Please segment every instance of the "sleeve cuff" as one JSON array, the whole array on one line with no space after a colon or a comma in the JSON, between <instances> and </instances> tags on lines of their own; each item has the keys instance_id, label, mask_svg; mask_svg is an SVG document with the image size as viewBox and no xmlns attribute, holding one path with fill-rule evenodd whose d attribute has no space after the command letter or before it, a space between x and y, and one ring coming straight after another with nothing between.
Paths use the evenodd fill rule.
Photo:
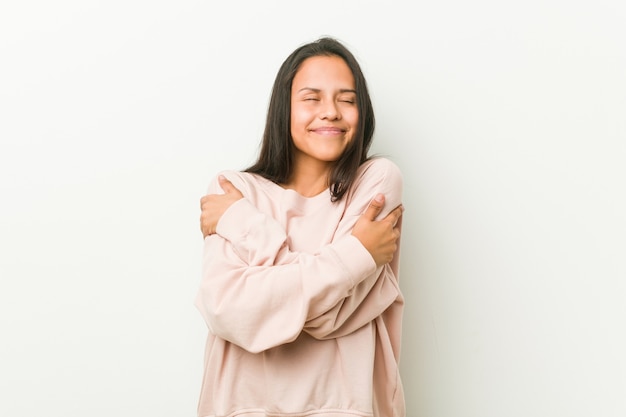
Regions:
<instances>
[{"instance_id":1,"label":"sleeve cuff","mask_svg":"<svg viewBox=\"0 0 626 417\"><path fill-rule=\"evenodd\" d=\"M246 236L249 232L249 219L258 214L258 210L252 205L248 199L242 198L231 205L223 214L219 220L216 227L216 233L230 241L235 241Z\"/></svg>"},{"instance_id":2,"label":"sleeve cuff","mask_svg":"<svg viewBox=\"0 0 626 417\"><path fill-rule=\"evenodd\" d=\"M352 235L346 235L344 238L332 244L332 248L339 261L348 273L351 281L351 287L353 288L370 275L376 271L377 267L374 260L371 255L358 239Z\"/></svg>"}]
</instances>

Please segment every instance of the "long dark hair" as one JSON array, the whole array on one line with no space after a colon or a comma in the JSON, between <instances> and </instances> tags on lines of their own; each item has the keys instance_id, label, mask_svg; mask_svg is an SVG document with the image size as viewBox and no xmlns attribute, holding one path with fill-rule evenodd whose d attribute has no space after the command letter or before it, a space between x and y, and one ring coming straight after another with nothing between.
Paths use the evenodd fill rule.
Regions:
<instances>
[{"instance_id":1,"label":"long dark hair","mask_svg":"<svg viewBox=\"0 0 626 417\"><path fill-rule=\"evenodd\" d=\"M368 159L368 153L375 127L374 113L365 78L359 64L353 54L336 39L325 37L299 47L288 56L279 69L272 90L260 152L257 162L244 171L257 174L279 184L287 183L293 173L294 155L294 147L290 129L291 103L291 86L296 73L305 59L317 56L336 56L342 58L351 70L355 83L357 108L359 113L358 125L354 136L341 156L332 166L329 176L329 182L332 201L339 201L350 188L355 178L358 167Z\"/></svg>"}]
</instances>

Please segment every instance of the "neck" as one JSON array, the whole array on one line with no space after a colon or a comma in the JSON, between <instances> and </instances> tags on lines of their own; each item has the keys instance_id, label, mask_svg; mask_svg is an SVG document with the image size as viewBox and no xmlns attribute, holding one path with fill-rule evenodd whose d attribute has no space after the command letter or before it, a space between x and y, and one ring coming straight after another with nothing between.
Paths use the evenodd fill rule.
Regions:
<instances>
[{"instance_id":1,"label":"neck","mask_svg":"<svg viewBox=\"0 0 626 417\"><path fill-rule=\"evenodd\" d=\"M284 188L291 189L306 197L312 197L318 195L329 187L328 179L330 172L330 164L316 164L312 165L296 164L295 165L293 173L289 181L282 185Z\"/></svg>"}]
</instances>

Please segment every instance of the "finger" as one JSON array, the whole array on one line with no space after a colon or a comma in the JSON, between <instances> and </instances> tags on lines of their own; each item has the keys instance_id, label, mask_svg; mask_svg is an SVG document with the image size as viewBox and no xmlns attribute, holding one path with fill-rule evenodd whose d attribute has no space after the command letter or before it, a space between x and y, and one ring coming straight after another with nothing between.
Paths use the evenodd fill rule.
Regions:
<instances>
[{"instance_id":1,"label":"finger","mask_svg":"<svg viewBox=\"0 0 626 417\"><path fill-rule=\"evenodd\" d=\"M391 222L394 227L401 216L404 210L403 206L401 205L400 205L390 212L383 220Z\"/></svg>"},{"instance_id":2,"label":"finger","mask_svg":"<svg viewBox=\"0 0 626 417\"><path fill-rule=\"evenodd\" d=\"M374 221L383 208L385 199L383 194L377 194L371 201L363 215L369 220Z\"/></svg>"},{"instance_id":3,"label":"finger","mask_svg":"<svg viewBox=\"0 0 626 417\"><path fill-rule=\"evenodd\" d=\"M232 183L232 182L222 175L220 175L218 179L219 183L221 187L226 193L239 192L239 191Z\"/></svg>"}]
</instances>

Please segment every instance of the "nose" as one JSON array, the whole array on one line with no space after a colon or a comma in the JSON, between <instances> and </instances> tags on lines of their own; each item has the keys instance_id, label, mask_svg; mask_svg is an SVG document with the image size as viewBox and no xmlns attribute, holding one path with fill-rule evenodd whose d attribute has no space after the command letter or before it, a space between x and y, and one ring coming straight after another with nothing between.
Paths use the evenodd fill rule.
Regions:
<instances>
[{"instance_id":1,"label":"nose","mask_svg":"<svg viewBox=\"0 0 626 417\"><path fill-rule=\"evenodd\" d=\"M338 120L342 117L339 109L336 103L332 100L327 100L323 102L323 106L320 109L320 118L323 120Z\"/></svg>"}]
</instances>

